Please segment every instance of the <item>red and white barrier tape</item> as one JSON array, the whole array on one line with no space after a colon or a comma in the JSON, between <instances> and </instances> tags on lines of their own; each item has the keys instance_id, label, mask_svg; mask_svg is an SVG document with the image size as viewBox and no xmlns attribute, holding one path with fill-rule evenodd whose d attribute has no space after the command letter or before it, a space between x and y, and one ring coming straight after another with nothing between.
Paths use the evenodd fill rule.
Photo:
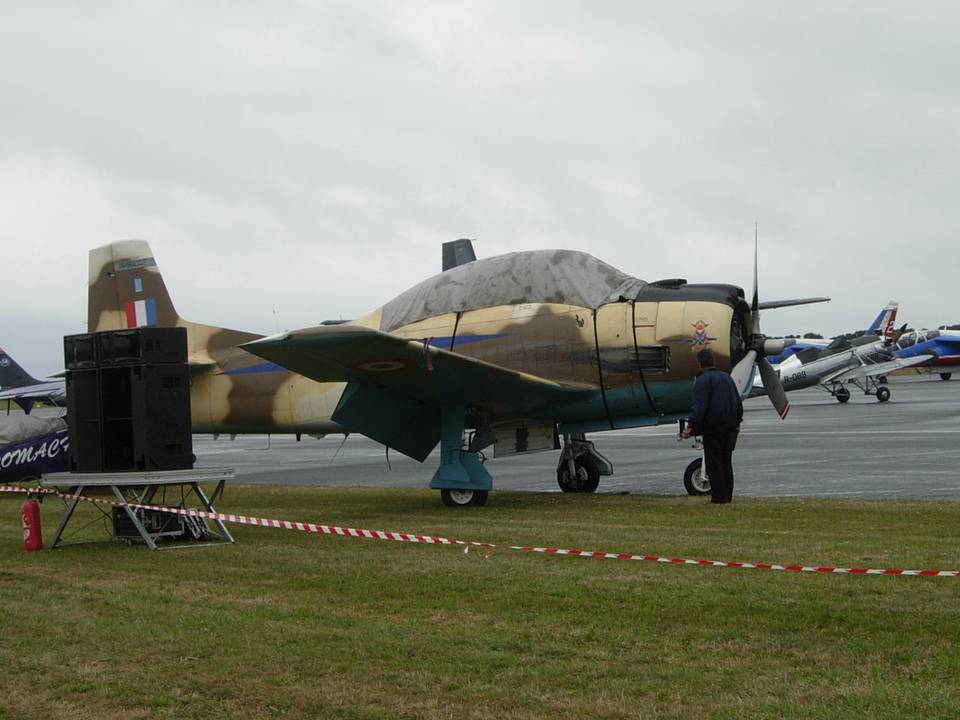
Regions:
<instances>
[{"instance_id":1,"label":"red and white barrier tape","mask_svg":"<svg viewBox=\"0 0 960 720\"><path fill-rule=\"evenodd\" d=\"M466 552L470 547L591 558L654 562L664 564L706 566L712 567L835 574L946 577L960 577L960 570L925 570L852 568L726 561L590 551L547 547L509 545L453 539L437 536L389 531L373 530L255 517L224 513L133 503L127 503L130 508L156 511L237 524L299 531L318 534L424 544L463 546ZM47 494L70 500L76 500L122 508L121 502L62 493L56 490L37 488L29 489L12 486L0 486L0 493Z\"/></svg>"}]
</instances>

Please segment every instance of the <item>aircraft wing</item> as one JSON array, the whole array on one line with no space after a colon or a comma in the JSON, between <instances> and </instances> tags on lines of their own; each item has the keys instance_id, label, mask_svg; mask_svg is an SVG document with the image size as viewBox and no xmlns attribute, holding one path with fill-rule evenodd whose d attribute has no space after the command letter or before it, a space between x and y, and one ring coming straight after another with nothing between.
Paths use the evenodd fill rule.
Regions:
<instances>
[{"instance_id":1,"label":"aircraft wing","mask_svg":"<svg viewBox=\"0 0 960 720\"><path fill-rule=\"evenodd\" d=\"M34 403L39 400L49 401L59 405L65 403L65 381L55 381L0 390L0 401L12 401L16 403L28 414L32 408Z\"/></svg>"},{"instance_id":2,"label":"aircraft wing","mask_svg":"<svg viewBox=\"0 0 960 720\"><path fill-rule=\"evenodd\" d=\"M444 405L461 404L481 409L495 415L517 418L534 417L545 408L560 405L596 391L595 386L562 384L430 346L425 342L406 339L361 326L339 325L306 329L264 338L241 345L245 350L318 382L346 382L347 386L333 415L334 421L420 460L426 457L440 439L440 408Z\"/></svg>"},{"instance_id":3,"label":"aircraft wing","mask_svg":"<svg viewBox=\"0 0 960 720\"><path fill-rule=\"evenodd\" d=\"M896 370L920 364L929 360L929 356L924 355L907 358L896 358L886 361L841 369L837 372L823 378L822 382L836 381L845 382L888 374Z\"/></svg>"}]
</instances>

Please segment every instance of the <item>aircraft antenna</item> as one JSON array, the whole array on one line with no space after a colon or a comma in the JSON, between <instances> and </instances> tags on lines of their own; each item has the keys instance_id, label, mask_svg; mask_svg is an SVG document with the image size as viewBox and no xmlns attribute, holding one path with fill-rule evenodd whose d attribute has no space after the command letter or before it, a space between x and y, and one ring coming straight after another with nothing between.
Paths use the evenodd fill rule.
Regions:
<instances>
[{"instance_id":1,"label":"aircraft antenna","mask_svg":"<svg viewBox=\"0 0 960 720\"><path fill-rule=\"evenodd\" d=\"M333 464L333 463L336 458L346 442L349 435L348 433L345 433L342 441L337 448L335 452L328 462L328 467Z\"/></svg>"}]
</instances>

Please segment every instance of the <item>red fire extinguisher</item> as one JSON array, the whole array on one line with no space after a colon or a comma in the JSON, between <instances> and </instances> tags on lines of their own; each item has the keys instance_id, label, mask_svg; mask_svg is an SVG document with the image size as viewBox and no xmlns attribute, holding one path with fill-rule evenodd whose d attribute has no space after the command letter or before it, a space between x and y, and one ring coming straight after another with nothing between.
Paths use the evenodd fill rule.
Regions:
<instances>
[{"instance_id":1,"label":"red fire extinguisher","mask_svg":"<svg viewBox=\"0 0 960 720\"><path fill-rule=\"evenodd\" d=\"M28 498L23 504L21 508L24 548L28 551L37 551L43 549L40 516L39 503L35 500Z\"/></svg>"}]
</instances>

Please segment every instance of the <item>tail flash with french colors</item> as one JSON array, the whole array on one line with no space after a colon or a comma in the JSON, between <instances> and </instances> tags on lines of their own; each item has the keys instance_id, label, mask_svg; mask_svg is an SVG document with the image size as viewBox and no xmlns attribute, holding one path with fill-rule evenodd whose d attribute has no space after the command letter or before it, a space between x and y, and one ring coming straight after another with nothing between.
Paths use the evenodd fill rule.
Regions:
<instances>
[{"instance_id":1,"label":"tail flash with french colors","mask_svg":"<svg viewBox=\"0 0 960 720\"><path fill-rule=\"evenodd\" d=\"M895 301L890 301L887 305L878 315L866 330L865 334L878 334L885 338L889 339L893 333L894 325L898 309L898 303Z\"/></svg>"},{"instance_id":2,"label":"tail flash with french colors","mask_svg":"<svg viewBox=\"0 0 960 720\"><path fill-rule=\"evenodd\" d=\"M892 339L894 332L894 326L898 309L898 303L891 302L886 311L882 331L882 335L885 339L890 340Z\"/></svg>"},{"instance_id":3,"label":"tail flash with french colors","mask_svg":"<svg viewBox=\"0 0 960 720\"><path fill-rule=\"evenodd\" d=\"M175 327L183 324L173 305L148 243L140 240L125 240L91 250L89 260L88 317L88 331L93 332L141 327Z\"/></svg>"},{"instance_id":4,"label":"tail flash with french colors","mask_svg":"<svg viewBox=\"0 0 960 720\"><path fill-rule=\"evenodd\" d=\"M187 329L188 349L191 363L209 364L213 348L226 349L259 337L255 334L221 328L187 321L180 317L173 304L155 258L148 243L141 240L126 240L116 242L91 250L89 256L88 317L88 332L95 332L143 327L183 327Z\"/></svg>"}]
</instances>

